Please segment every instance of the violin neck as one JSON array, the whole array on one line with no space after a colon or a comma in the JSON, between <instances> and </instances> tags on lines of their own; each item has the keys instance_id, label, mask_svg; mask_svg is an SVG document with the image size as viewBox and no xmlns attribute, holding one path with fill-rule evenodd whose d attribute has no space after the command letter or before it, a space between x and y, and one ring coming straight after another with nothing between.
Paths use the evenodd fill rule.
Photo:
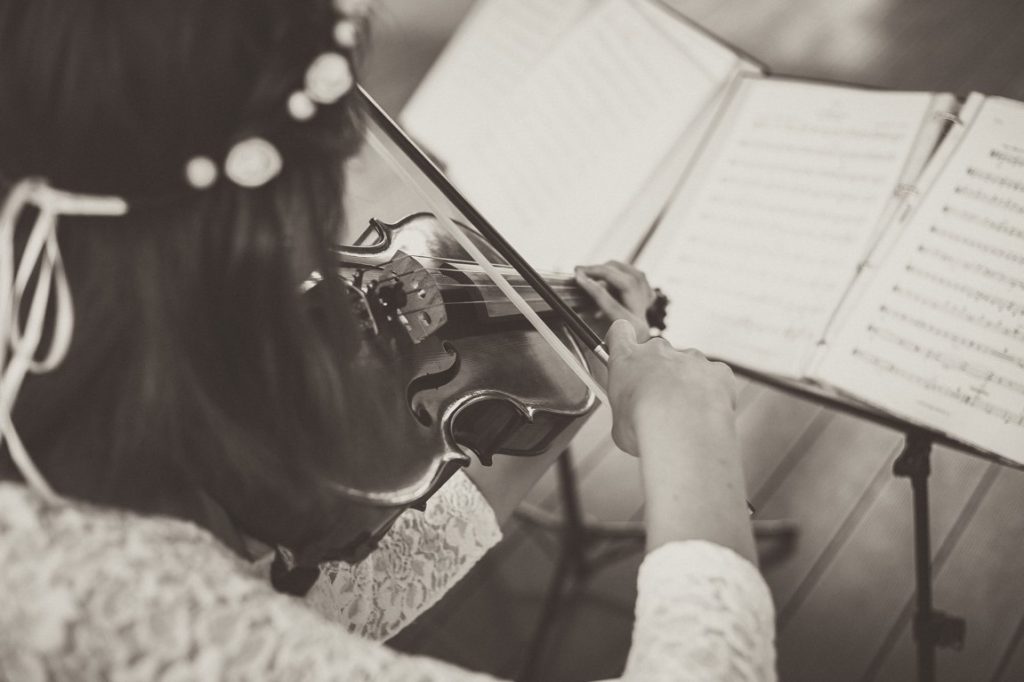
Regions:
<instances>
[{"instance_id":1,"label":"violin neck","mask_svg":"<svg viewBox=\"0 0 1024 682\"><path fill-rule=\"evenodd\" d=\"M477 266L469 266L459 270L477 284L482 295L490 317L495 318L521 315L505 295L482 269ZM543 275L546 282L576 312L590 312L596 307L592 299L578 284L571 274L552 273ZM551 308L513 268L506 266L497 266L498 270L532 308L535 312L542 313L550 312Z\"/></svg>"}]
</instances>

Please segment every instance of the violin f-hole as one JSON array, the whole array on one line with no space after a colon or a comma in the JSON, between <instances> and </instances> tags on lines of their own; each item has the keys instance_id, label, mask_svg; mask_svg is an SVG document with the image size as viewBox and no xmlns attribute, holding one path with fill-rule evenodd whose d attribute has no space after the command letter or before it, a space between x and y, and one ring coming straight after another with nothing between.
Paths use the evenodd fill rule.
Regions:
<instances>
[{"instance_id":1,"label":"violin f-hole","mask_svg":"<svg viewBox=\"0 0 1024 682\"><path fill-rule=\"evenodd\" d=\"M461 367L461 358L456 348L448 341L442 341L441 346L444 356L432 360L426 367L426 371L409 382L406 389L407 401L411 412L418 422L424 426L431 426L434 421L430 411L421 395L425 391L437 389L452 381L458 374Z\"/></svg>"}]
</instances>

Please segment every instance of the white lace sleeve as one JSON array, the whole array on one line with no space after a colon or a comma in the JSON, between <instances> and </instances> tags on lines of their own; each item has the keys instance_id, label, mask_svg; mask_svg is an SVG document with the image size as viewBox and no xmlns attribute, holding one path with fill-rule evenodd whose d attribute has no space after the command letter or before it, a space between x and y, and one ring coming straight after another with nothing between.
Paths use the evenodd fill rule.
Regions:
<instances>
[{"instance_id":1,"label":"white lace sleeve","mask_svg":"<svg viewBox=\"0 0 1024 682\"><path fill-rule=\"evenodd\" d=\"M159 682L202 680L285 682L317 681L378 682L413 680L420 682L476 682L494 679L430 659L401 655L381 645L345 632L294 598L279 594L242 561L204 531L185 523L162 518L143 519L130 514L69 505L47 508L31 493L0 482L0 680L90 682L113 680L143 680Z\"/></svg>"},{"instance_id":2,"label":"white lace sleeve","mask_svg":"<svg viewBox=\"0 0 1024 682\"><path fill-rule=\"evenodd\" d=\"M303 680L475 682L494 679L430 659L401 655L380 644L345 632L294 598L278 594L247 565L206 532L190 524L163 518L148 518L82 505L47 507L21 487L0 483L0 679L93 682L112 679L175 682L182 680ZM755 568L729 551L706 543L669 544L648 556L642 568L633 647L625 675L630 680L773 680L771 601Z\"/></svg>"},{"instance_id":3,"label":"white lace sleeve","mask_svg":"<svg viewBox=\"0 0 1024 682\"><path fill-rule=\"evenodd\" d=\"M426 511L409 510L402 514L374 552L361 563L353 565L333 561L321 567L321 575L306 597L307 603L327 618L366 638L382 641L393 636L436 602L492 547L501 540L501 532L493 512L485 499L468 477L460 470L428 501Z\"/></svg>"},{"instance_id":4,"label":"white lace sleeve","mask_svg":"<svg viewBox=\"0 0 1024 682\"><path fill-rule=\"evenodd\" d=\"M667 544L648 555L640 567L633 642L623 679L650 682L669 680L759 682L775 680L774 609L770 594L760 574L752 564L729 549L704 541L688 541Z\"/></svg>"}]
</instances>

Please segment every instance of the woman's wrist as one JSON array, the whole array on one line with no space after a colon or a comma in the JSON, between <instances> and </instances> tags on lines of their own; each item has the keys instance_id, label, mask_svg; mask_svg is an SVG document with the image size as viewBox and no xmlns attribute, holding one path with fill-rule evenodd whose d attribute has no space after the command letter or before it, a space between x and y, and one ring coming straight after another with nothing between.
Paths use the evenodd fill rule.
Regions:
<instances>
[{"instance_id":1,"label":"woman's wrist","mask_svg":"<svg viewBox=\"0 0 1024 682\"><path fill-rule=\"evenodd\" d=\"M642 456L647 442L647 449L651 449L655 444L674 441L683 446L692 442L695 446L710 447L717 451L727 448L735 439L735 414L730 400L710 398L698 405L681 403L670 399L663 400L649 399L636 405L633 422L636 426L637 441ZM718 443L724 447L715 447Z\"/></svg>"},{"instance_id":2,"label":"woman's wrist","mask_svg":"<svg viewBox=\"0 0 1024 682\"><path fill-rule=\"evenodd\" d=\"M671 541L699 539L711 541L730 548L751 560L755 560L753 541L745 502L745 486L739 459L732 405L726 409L699 407L688 414L679 414L686 406L673 410L668 406L650 411L637 420L640 461L647 499L645 511L649 551Z\"/></svg>"}]
</instances>

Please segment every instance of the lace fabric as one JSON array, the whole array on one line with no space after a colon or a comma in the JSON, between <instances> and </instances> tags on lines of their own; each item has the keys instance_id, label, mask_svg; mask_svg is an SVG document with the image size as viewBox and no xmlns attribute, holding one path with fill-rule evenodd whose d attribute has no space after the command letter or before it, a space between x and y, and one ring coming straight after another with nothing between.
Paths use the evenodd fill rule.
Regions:
<instances>
[{"instance_id":1,"label":"lace fabric","mask_svg":"<svg viewBox=\"0 0 1024 682\"><path fill-rule=\"evenodd\" d=\"M501 540L501 532L495 516L485 499L466 475L460 470L428 501L425 511L409 510L402 514L374 552L363 562L353 565L337 561L322 565L320 577L306 597L307 603L326 618L342 625L350 632L378 641L389 639L438 601L487 551Z\"/></svg>"},{"instance_id":2,"label":"lace fabric","mask_svg":"<svg viewBox=\"0 0 1024 682\"><path fill-rule=\"evenodd\" d=\"M774 637L774 609L771 596L761 575L752 564L729 549L705 541L688 541L667 544L648 555L640 567L633 640L623 679L656 682L675 680L701 681L762 682L776 679Z\"/></svg>"},{"instance_id":3,"label":"lace fabric","mask_svg":"<svg viewBox=\"0 0 1024 682\"><path fill-rule=\"evenodd\" d=\"M384 633L417 609L392 609L396 599L422 605L428 601L419 590L403 591L399 573L377 584L393 583L362 603L369 613L381 608L393 615L357 615L341 628L300 600L276 593L251 564L245 563L205 531L185 522L164 518L151 518L79 504L47 505L21 485L0 482L0 679L21 681L48 680L405 680L457 682L494 679L433 660L402 655L346 629ZM728 550L707 543L687 542L668 545L648 555L640 571L636 629L624 680L774 680L773 619L770 599L760 575L751 565ZM410 573L425 546L398 543L390 547L393 558L375 567L373 572L396 570L399 556ZM340 594L347 582L341 569L329 583ZM455 522L453 539L460 537L459 522ZM477 514L467 509L466 523ZM445 570L438 575L453 576L459 573Z\"/></svg>"}]
</instances>

